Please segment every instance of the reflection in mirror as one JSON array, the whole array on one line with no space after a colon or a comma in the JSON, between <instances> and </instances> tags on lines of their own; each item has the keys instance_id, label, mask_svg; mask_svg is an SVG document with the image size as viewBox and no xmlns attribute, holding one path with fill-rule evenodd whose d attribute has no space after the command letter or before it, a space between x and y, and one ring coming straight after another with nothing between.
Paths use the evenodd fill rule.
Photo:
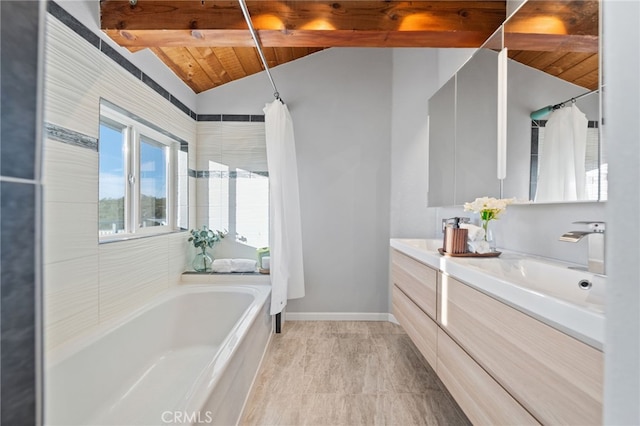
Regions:
<instances>
[{"instance_id":1,"label":"reflection in mirror","mask_svg":"<svg viewBox=\"0 0 640 426\"><path fill-rule=\"evenodd\" d=\"M498 53L490 49L479 49L465 65L457 73L456 123L455 164L455 205L461 205L483 196L500 197L500 183L497 177L498 95Z\"/></svg>"},{"instance_id":2,"label":"reflection in mirror","mask_svg":"<svg viewBox=\"0 0 640 426\"><path fill-rule=\"evenodd\" d=\"M496 151L497 129L498 55L502 45L502 31L498 29L436 94L429 99L429 185L428 202L430 207L441 206L461 205L482 196L500 197L500 183L496 175L497 159Z\"/></svg>"},{"instance_id":3,"label":"reflection in mirror","mask_svg":"<svg viewBox=\"0 0 640 426\"><path fill-rule=\"evenodd\" d=\"M584 178L582 187L575 186L576 200L598 200L599 193L606 200L606 188L607 165L603 154L601 167L600 161L598 120L587 120L584 154L580 157L585 159L583 166L579 168ZM530 187L530 199L539 202L545 201L545 197L552 201L559 199L560 195L554 196L555 192L562 188L556 184L547 189L538 191L538 181L541 175L540 164L551 166L552 170L546 172L546 176L554 172L553 158L542 159L546 156L553 154L545 140L547 120L531 120L531 164ZM562 197L568 201L569 194ZM600 185L600 179L605 185Z\"/></svg>"},{"instance_id":4,"label":"reflection in mirror","mask_svg":"<svg viewBox=\"0 0 640 426\"><path fill-rule=\"evenodd\" d=\"M505 196L544 202L561 202L579 200L606 200L606 164L602 163L603 153L599 131L600 112L599 79L599 1L533 1L529 0L504 24L504 43L509 50L508 91L508 169L505 184ZM544 181L554 183L542 191ZM579 130L574 130L575 123L579 123Z\"/></svg>"}]
</instances>

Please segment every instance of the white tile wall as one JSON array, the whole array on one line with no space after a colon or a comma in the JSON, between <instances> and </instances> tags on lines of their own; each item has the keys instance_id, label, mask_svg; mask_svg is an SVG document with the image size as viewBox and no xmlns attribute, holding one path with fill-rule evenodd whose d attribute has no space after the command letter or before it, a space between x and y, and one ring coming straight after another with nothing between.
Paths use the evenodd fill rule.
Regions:
<instances>
[{"instance_id":1,"label":"white tile wall","mask_svg":"<svg viewBox=\"0 0 640 426\"><path fill-rule=\"evenodd\" d=\"M122 67L116 66L112 59L103 54L100 58L100 66L99 75L103 89L100 96L124 109L170 132L176 136L189 142L194 142L196 125L195 121L165 99Z\"/></svg>"},{"instance_id":2,"label":"white tile wall","mask_svg":"<svg viewBox=\"0 0 640 426\"><path fill-rule=\"evenodd\" d=\"M44 292L45 306L44 311L45 333L45 347L49 349L65 341L90 329L99 324L99 284L97 271L98 267L97 249L95 254L67 261L46 264L44 269L45 281Z\"/></svg>"},{"instance_id":3,"label":"white tile wall","mask_svg":"<svg viewBox=\"0 0 640 426\"><path fill-rule=\"evenodd\" d=\"M168 262L168 285L171 286L177 285L180 281L182 273L186 270L190 270L190 263L192 259L192 245L188 241L188 234L184 233L178 233L167 236L168 244L168 251L169 255Z\"/></svg>"},{"instance_id":4,"label":"white tile wall","mask_svg":"<svg viewBox=\"0 0 640 426\"><path fill-rule=\"evenodd\" d=\"M45 342L47 351L89 330L105 320L128 313L159 293L178 283L191 255L186 232L99 245L97 233L98 203L98 152L46 139L43 169L44 177L44 265ZM196 122L150 88L127 72L56 19L48 15L46 80L45 87L45 119L50 123L97 138L99 130L99 101L102 97L151 122L162 126L168 131L190 143L190 167L194 169ZM195 178L189 178L190 196L190 222L195 223Z\"/></svg>"},{"instance_id":5,"label":"white tile wall","mask_svg":"<svg viewBox=\"0 0 640 426\"><path fill-rule=\"evenodd\" d=\"M46 202L44 206L44 255L45 263L52 263L85 257L97 254L98 232L98 226L97 222L98 212L97 203L76 203ZM74 191L70 186L69 192Z\"/></svg>"},{"instance_id":6,"label":"white tile wall","mask_svg":"<svg viewBox=\"0 0 640 426\"><path fill-rule=\"evenodd\" d=\"M168 289L169 261L168 240L167 236L162 236L100 245L99 253L100 259L99 271L100 291L100 321L104 321L118 315L124 314L141 305L147 300L163 291Z\"/></svg>"},{"instance_id":7,"label":"white tile wall","mask_svg":"<svg viewBox=\"0 0 640 426\"><path fill-rule=\"evenodd\" d=\"M56 19L48 15L47 28L45 87L45 121L94 137L98 137L99 127L99 98L103 87L99 70L103 54L94 47Z\"/></svg>"},{"instance_id":8,"label":"white tile wall","mask_svg":"<svg viewBox=\"0 0 640 426\"><path fill-rule=\"evenodd\" d=\"M267 171L265 136L265 128L263 122L199 122L197 128L198 152L197 164L199 170L209 170L209 160L215 161L225 165L252 171Z\"/></svg>"},{"instance_id":9,"label":"white tile wall","mask_svg":"<svg viewBox=\"0 0 640 426\"><path fill-rule=\"evenodd\" d=\"M43 182L44 188L44 202L97 203L98 176L97 172L99 160L97 151L81 148L53 140L47 139L44 148Z\"/></svg>"}]
</instances>

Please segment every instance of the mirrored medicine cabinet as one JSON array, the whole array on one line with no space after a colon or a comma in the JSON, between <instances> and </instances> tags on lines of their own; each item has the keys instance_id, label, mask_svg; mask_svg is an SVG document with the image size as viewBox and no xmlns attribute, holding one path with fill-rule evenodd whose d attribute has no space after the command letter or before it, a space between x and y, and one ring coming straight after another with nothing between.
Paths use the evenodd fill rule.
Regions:
<instances>
[{"instance_id":1,"label":"mirrored medicine cabinet","mask_svg":"<svg viewBox=\"0 0 640 426\"><path fill-rule=\"evenodd\" d=\"M576 97L575 104L585 116L588 123L585 165L586 192L582 199L546 199L542 202L597 201L606 200L606 153L600 134L600 112L599 1L531 1L526 2L512 15L429 101L429 184L428 203L429 207L459 205L481 196L514 197L518 200L536 202L536 189L547 120L551 114L532 120L531 113L548 106L570 107ZM506 177L502 181L497 178L498 99L498 55L503 46L508 50L506 121Z\"/></svg>"}]
</instances>

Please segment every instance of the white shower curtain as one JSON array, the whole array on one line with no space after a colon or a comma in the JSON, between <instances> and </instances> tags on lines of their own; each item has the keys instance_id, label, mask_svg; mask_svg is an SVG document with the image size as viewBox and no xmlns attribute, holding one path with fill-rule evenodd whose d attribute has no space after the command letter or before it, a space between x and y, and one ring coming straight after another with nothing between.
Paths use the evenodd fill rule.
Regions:
<instances>
[{"instance_id":1,"label":"white shower curtain","mask_svg":"<svg viewBox=\"0 0 640 426\"><path fill-rule=\"evenodd\" d=\"M585 114L573 103L570 107L562 108L553 112L546 125L543 145L539 152L539 170L535 202L558 201L569 201L582 200L586 199L585 188L586 179L585 170L586 142L587 138L588 121Z\"/></svg>"},{"instance_id":2,"label":"white shower curtain","mask_svg":"<svg viewBox=\"0 0 640 426\"><path fill-rule=\"evenodd\" d=\"M270 273L272 289L271 302L271 315L282 312L288 299L302 298L305 294L302 249L302 241L297 163L292 120L287 107L277 99L264 107L267 156L270 186Z\"/></svg>"}]
</instances>

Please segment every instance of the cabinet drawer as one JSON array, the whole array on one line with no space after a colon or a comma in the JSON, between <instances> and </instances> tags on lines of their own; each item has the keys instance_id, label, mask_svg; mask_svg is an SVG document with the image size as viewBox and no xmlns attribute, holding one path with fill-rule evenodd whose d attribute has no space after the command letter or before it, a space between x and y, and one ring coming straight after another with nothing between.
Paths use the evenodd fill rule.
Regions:
<instances>
[{"instance_id":1,"label":"cabinet drawer","mask_svg":"<svg viewBox=\"0 0 640 426\"><path fill-rule=\"evenodd\" d=\"M424 311L431 316L432 319L436 320L436 307L437 271L395 250L392 250L392 281Z\"/></svg>"},{"instance_id":2,"label":"cabinet drawer","mask_svg":"<svg viewBox=\"0 0 640 426\"><path fill-rule=\"evenodd\" d=\"M603 353L549 326L446 275L442 275L440 282L441 305L440 324L460 345L467 352L529 412L542 424L602 424L602 412Z\"/></svg>"},{"instance_id":3,"label":"cabinet drawer","mask_svg":"<svg viewBox=\"0 0 640 426\"><path fill-rule=\"evenodd\" d=\"M444 332L438 328L437 374L473 424L484 425L535 425L539 423L485 371Z\"/></svg>"},{"instance_id":4,"label":"cabinet drawer","mask_svg":"<svg viewBox=\"0 0 640 426\"><path fill-rule=\"evenodd\" d=\"M408 335L431 366L435 369L436 365L437 351L437 324L427 315L394 284L392 297L393 309L393 313Z\"/></svg>"}]
</instances>

